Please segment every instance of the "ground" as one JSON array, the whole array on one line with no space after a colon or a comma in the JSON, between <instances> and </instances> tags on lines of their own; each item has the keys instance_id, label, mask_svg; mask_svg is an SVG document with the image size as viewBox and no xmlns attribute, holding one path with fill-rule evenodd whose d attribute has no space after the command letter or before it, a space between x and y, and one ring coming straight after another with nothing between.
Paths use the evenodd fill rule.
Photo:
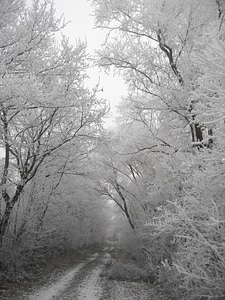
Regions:
<instances>
[{"instance_id":1,"label":"ground","mask_svg":"<svg viewBox=\"0 0 225 300\"><path fill-rule=\"evenodd\" d=\"M5 300L83 300L121 300L125 299L134 300L169 300L165 296L161 295L156 285L152 283L145 277L140 268L135 266L128 257L113 253L112 249L108 248L102 249L97 249L78 255L63 256L56 266L55 262L51 267L44 269L39 275L16 282L5 281L0 286L0 299ZM48 263L51 264L51 259Z\"/></svg>"}]
</instances>

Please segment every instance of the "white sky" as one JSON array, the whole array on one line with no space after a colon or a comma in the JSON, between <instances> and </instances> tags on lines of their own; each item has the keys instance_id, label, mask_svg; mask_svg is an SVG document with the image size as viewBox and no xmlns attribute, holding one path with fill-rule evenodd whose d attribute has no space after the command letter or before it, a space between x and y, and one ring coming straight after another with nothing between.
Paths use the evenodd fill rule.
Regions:
<instances>
[{"instance_id":1,"label":"white sky","mask_svg":"<svg viewBox=\"0 0 225 300\"><path fill-rule=\"evenodd\" d=\"M104 41L105 34L102 30L98 29L94 29L94 22L93 9L90 1L82 0L54 0L57 17L58 16L64 15L66 21L71 21L64 30L65 35L69 37L71 45L76 43L76 39L87 40L88 48L88 52L92 53L95 49L99 48ZM100 77L100 88L103 88L103 92L101 93L101 97L106 98L110 103L112 109L112 113L115 113L115 107L119 102L122 96L126 96L126 89L124 84L121 78L112 76L107 76L102 72L96 68L91 70L90 69L91 82L94 87L99 80ZM112 124L112 119L106 123Z\"/></svg>"}]
</instances>

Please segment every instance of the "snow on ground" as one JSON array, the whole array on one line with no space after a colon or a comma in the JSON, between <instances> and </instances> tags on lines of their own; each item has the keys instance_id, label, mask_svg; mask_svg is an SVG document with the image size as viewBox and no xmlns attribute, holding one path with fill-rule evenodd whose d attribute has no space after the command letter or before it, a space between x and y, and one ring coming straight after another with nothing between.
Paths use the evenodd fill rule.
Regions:
<instances>
[{"instance_id":1,"label":"snow on ground","mask_svg":"<svg viewBox=\"0 0 225 300\"><path fill-rule=\"evenodd\" d=\"M105 290L103 295L101 299L108 300L166 300L166 298L157 293L156 292L152 287L147 284L143 282L130 282L124 281L110 280L112 281L107 281L105 284L107 288Z\"/></svg>"},{"instance_id":2,"label":"snow on ground","mask_svg":"<svg viewBox=\"0 0 225 300\"><path fill-rule=\"evenodd\" d=\"M63 275L59 280L49 286L46 287L41 290L40 290L33 295L30 296L29 300L49 300L53 298L55 296L61 291L65 289L70 283L76 274L84 267L86 263L80 263L77 267Z\"/></svg>"},{"instance_id":3,"label":"snow on ground","mask_svg":"<svg viewBox=\"0 0 225 300\"><path fill-rule=\"evenodd\" d=\"M92 270L92 272L85 277L78 290L77 295L79 300L99 300L102 293L101 282L100 278L100 274L102 273L103 266L97 266L96 268Z\"/></svg>"},{"instance_id":4,"label":"snow on ground","mask_svg":"<svg viewBox=\"0 0 225 300\"><path fill-rule=\"evenodd\" d=\"M163 295L156 290L155 286L141 281L137 282L114 279L109 279L105 272L107 270L111 270L112 264L112 258L110 254L104 251L100 256L97 252L71 270L65 273L64 275L57 279L52 283L36 292L29 297L23 299L34 300L101 300L165 300L168 298L161 296Z\"/></svg>"},{"instance_id":5,"label":"snow on ground","mask_svg":"<svg viewBox=\"0 0 225 300\"><path fill-rule=\"evenodd\" d=\"M62 291L68 286L69 286L75 275L77 275L80 271L83 268L89 263L93 261L97 258L99 254L95 253L89 258L84 262L79 264L73 269L69 271L56 281L50 285L45 287L42 289L36 292L28 298L30 299L28 300L49 300L60 293Z\"/></svg>"}]
</instances>

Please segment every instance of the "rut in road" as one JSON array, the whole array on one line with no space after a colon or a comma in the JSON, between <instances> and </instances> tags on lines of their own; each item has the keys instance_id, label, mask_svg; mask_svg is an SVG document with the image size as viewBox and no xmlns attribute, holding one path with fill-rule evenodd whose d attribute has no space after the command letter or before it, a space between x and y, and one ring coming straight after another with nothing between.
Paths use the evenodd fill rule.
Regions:
<instances>
[{"instance_id":1,"label":"rut in road","mask_svg":"<svg viewBox=\"0 0 225 300\"><path fill-rule=\"evenodd\" d=\"M102 273L103 265L99 266L97 266L94 270L83 279L78 289L77 294L78 300L99 300L102 292L100 281L100 274Z\"/></svg>"},{"instance_id":2,"label":"rut in road","mask_svg":"<svg viewBox=\"0 0 225 300\"><path fill-rule=\"evenodd\" d=\"M48 286L43 288L35 293L29 297L29 300L49 300L53 299L54 296L56 296L62 291L68 287L73 279L74 279L75 275L79 274L80 271L91 262L98 258L98 253L96 253L93 255L88 259L84 262L79 264L73 269L69 271L60 278L55 282Z\"/></svg>"}]
</instances>

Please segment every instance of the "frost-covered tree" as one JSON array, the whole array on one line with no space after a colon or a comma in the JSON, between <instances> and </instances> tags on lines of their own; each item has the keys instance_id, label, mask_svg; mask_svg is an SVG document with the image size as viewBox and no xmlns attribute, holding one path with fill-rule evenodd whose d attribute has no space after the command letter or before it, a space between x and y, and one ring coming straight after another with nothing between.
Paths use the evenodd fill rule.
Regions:
<instances>
[{"instance_id":1,"label":"frost-covered tree","mask_svg":"<svg viewBox=\"0 0 225 300\"><path fill-rule=\"evenodd\" d=\"M50 254L55 257L60 254L79 250L80 248L92 246L104 242L110 231L112 212L109 208L108 202L102 199L96 191L92 171L90 168L90 159L84 147L82 152L79 146L79 150L72 146L67 145L67 149L61 149L55 154L46 158L45 163L40 166L35 176L26 186L21 197L14 207L7 230L7 234L4 239L4 243L5 247L2 247L0 259L2 268L8 271L23 272L28 270L38 262L40 258L44 258Z\"/></svg>"},{"instance_id":2,"label":"frost-covered tree","mask_svg":"<svg viewBox=\"0 0 225 300\"><path fill-rule=\"evenodd\" d=\"M143 242L149 262L159 270L159 279L165 290L175 299L222 299L224 295L224 186L224 51L224 1L218 1L146 1L95 1L96 25L108 29L107 41L99 52L99 63L107 70L112 67L119 71L124 77L129 87L130 95L122 101L120 108L120 134L126 127L126 134L121 138L119 151L114 157L117 168L127 159L132 165L144 191L139 199L141 204L151 209L147 219L139 223L138 231L145 240ZM130 192L135 190L136 186L135 180L125 187ZM132 177L132 169L125 174Z\"/></svg>"},{"instance_id":3,"label":"frost-covered tree","mask_svg":"<svg viewBox=\"0 0 225 300\"><path fill-rule=\"evenodd\" d=\"M169 202L175 199L180 200L185 193L183 189L183 183L190 168L183 163L190 158L190 152L183 153L175 149L161 138L156 139L146 124L136 121L125 126L124 123L112 132L106 143L98 153L97 160L99 166L98 173L98 190L100 194L115 202L120 209L127 220L134 234L139 240L139 247L147 256L153 266L160 264L162 261L171 256L170 251L167 247L167 242L170 238L161 239L160 234L156 237L153 229L149 230L150 227L145 226L154 219L156 220L160 218L164 215L164 209L175 209Z\"/></svg>"},{"instance_id":4,"label":"frost-covered tree","mask_svg":"<svg viewBox=\"0 0 225 300\"><path fill-rule=\"evenodd\" d=\"M80 41L74 46L69 45L68 41L64 36L60 41L56 41L56 34L65 25L62 19L57 19L54 15L54 6L51 1L37 1L32 2L31 7L27 8L23 1L4 1L0 30L0 83L1 87L0 108L0 121L1 147L4 151L4 157L3 170L1 174L1 197L0 234L0 242L2 243L13 209L23 192L25 187L35 176L39 168L49 155L56 155L57 151L70 144L78 148L82 143L86 144L87 151L91 150L92 146L90 139L97 135L101 126L101 119L105 112L105 102L96 98L96 90L90 91L84 86L85 72L87 65L86 45Z\"/></svg>"},{"instance_id":5,"label":"frost-covered tree","mask_svg":"<svg viewBox=\"0 0 225 300\"><path fill-rule=\"evenodd\" d=\"M196 119L195 108L195 104L190 97L190 92L195 89L195 80L201 74L201 70L196 67L190 56L193 51L200 51L199 44L199 39L205 27L212 20L217 19L217 6L216 1L186 1L178 0L173 2L169 1L101 1L95 0L93 3L95 8L96 20L96 25L102 28L108 29L109 33L105 46L99 52L100 64L106 68L115 67L123 75L129 86L132 94L138 90L148 95L150 100L148 107L151 109L151 99L155 99L153 108L166 111L170 114L171 118L177 118L181 124L180 126L189 128L192 145L200 148L203 140L202 125Z\"/></svg>"}]
</instances>

